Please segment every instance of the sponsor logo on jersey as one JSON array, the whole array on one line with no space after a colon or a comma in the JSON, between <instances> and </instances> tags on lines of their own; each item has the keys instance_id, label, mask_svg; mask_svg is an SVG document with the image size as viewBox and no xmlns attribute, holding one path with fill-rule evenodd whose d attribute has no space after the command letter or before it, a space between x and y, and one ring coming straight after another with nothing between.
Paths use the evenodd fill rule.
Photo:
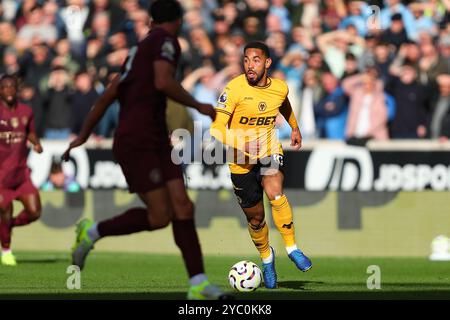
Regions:
<instances>
[{"instance_id":1,"label":"sponsor logo on jersey","mask_svg":"<svg viewBox=\"0 0 450 320\"><path fill-rule=\"evenodd\" d=\"M170 60L174 60L175 50L175 49L171 40L169 39L164 42L164 43L161 50L161 54L164 58L165 57Z\"/></svg>"},{"instance_id":2,"label":"sponsor logo on jersey","mask_svg":"<svg viewBox=\"0 0 450 320\"><path fill-rule=\"evenodd\" d=\"M11 125L13 128L17 128L19 125L19 119L15 117L13 118L11 118L10 123L11 121Z\"/></svg>"},{"instance_id":3,"label":"sponsor logo on jersey","mask_svg":"<svg viewBox=\"0 0 450 320\"><path fill-rule=\"evenodd\" d=\"M228 93L224 92L220 95L219 99L219 103L225 104L227 100L227 94Z\"/></svg>"},{"instance_id":4,"label":"sponsor logo on jersey","mask_svg":"<svg viewBox=\"0 0 450 320\"><path fill-rule=\"evenodd\" d=\"M252 126L253 125L259 126L262 125L271 125L275 123L276 117L277 116L261 117L252 117L250 118L242 116L239 121L240 124L244 124Z\"/></svg>"}]
</instances>

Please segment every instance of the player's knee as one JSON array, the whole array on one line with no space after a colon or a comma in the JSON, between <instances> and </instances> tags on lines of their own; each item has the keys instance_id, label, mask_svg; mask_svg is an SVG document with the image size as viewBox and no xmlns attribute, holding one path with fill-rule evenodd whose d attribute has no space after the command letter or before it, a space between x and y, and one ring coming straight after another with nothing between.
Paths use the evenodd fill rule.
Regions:
<instances>
[{"instance_id":1,"label":"player's knee","mask_svg":"<svg viewBox=\"0 0 450 320\"><path fill-rule=\"evenodd\" d=\"M194 210L195 210L193 202L188 198L173 204L175 205L175 215L176 219L183 220L193 219L194 215Z\"/></svg>"},{"instance_id":2,"label":"player's knee","mask_svg":"<svg viewBox=\"0 0 450 320\"><path fill-rule=\"evenodd\" d=\"M33 221L38 220L41 216L41 209L39 208L30 208L32 209L28 209L27 212L29 216L30 221Z\"/></svg>"},{"instance_id":3,"label":"player's knee","mask_svg":"<svg viewBox=\"0 0 450 320\"><path fill-rule=\"evenodd\" d=\"M257 215L259 216L248 217L247 220L251 227L256 230L256 229L260 229L264 222L264 215Z\"/></svg>"},{"instance_id":4,"label":"player's knee","mask_svg":"<svg viewBox=\"0 0 450 320\"><path fill-rule=\"evenodd\" d=\"M166 228L164 227L168 226L171 221L173 214L172 209L168 206L161 206L158 208L158 212L148 211L148 220L151 231L152 230Z\"/></svg>"},{"instance_id":5,"label":"player's knee","mask_svg":"<svg viewBox=\"0 0 450 320\"><path fill-rule=\"evenodd\" d=\"M169 216L160 216L156 217L152 216L149 216L148 219L151 230L161 229L167 227L169 224L171 220L171 217Z\"/></svg>"}]
</instances>

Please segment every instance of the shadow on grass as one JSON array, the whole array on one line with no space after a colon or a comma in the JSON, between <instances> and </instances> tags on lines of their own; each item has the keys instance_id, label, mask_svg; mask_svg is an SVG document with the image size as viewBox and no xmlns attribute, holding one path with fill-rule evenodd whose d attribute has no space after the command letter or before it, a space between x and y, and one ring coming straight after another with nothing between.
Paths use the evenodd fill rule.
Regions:
<instances>
[{"instance_id":1,"label":"shadow on grass","mask_svg":"<svg viewBox=\"0 0 450 320\"><path fill-rule=\"evenodd\" d=\"M69 258L63 257L45 257L37 258L26 257L22 258L17 258L17 263L22 265L31 264L38 264L57 263L65 262L69 263L70 262Z\"/></svg>"},{"instance_id":2,"label":"shadow on grass","mask_svg":"<svg viewBox=\"0 0 450 320\"><path fill-rule=\"evenodd\" d=\"M316 281L279 281L278 283L278 287L281 288L297 290L306 290L305 285L315 285L313 286L320 285L324 284L324 282Z\"/></svg>"}]
</instances>

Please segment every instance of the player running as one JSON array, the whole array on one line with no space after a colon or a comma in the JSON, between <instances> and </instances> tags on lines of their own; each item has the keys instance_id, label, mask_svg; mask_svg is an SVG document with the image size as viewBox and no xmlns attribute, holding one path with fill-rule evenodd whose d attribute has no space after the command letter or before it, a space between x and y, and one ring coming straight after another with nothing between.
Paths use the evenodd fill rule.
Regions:
<instances>
[{"instance_id":1,"label":"player running","mask_svg":"<svg viewBox=\"0 0 450 320\"><path fill-rule=\"evenodd\" d=\"M31 142L34 146L34 151L41 154L43 150L35 131L33 111L30 107L19 102L17 98L18 86L17 79L9 75L5 75L0 78L0 202L0 237L2 249L1 264L8 266L16 266L17 262L10 248L11 242L12 228L28 224L39 219L41 212L41 203L39 193L33 184L30 177L30 170L27 165L27 158L28 154L27 141ZM23 205L25 209L13 218L13 200L19 200Z\"/></svg>"},{"instance_id":2,"label":"player running","mask_svg":"<svg viewBox=\"0 0 450 320\"><path fill-rule=\"evenodd\" d=\"M83 269L88 252L93 248L95 242L104 237L130 234L142 231L150 231L163 228L172 222L174 239L182 254L189 277L190 287L187 299L218 299L227 298L218 287L211 285L205 275L200 245L194 222L194 206L187 194L180 166L174 164L171 159L171 149L165 116L166 112L166 98L168 97L184 105L192 107L214 119L215 113L213 106L200 103L184 90L174 77L175 72L180 53L180 47L176 37L182 25L182 8L176 0L157 0L151 5L150 14L153 19L151 31L138 45L130 50L129 57L125 63L120 77L116 78L94 105L85 122L79 136L70 145L63 157L67 161L71 149L84 144L101 117L114 100L118 97L120 104L119 123L114 137L113 152L124 174L131 193L137 193L146 207L133 208L113 218L96 223L88 220L81 221L77 227L77 237L72 253L73 263Z\"/></svg>"},{"instance_id":3,"label":"player running","mask_svg":"<svg viewBox=\"0 0 450 320\"><path fill-rule=\"evenodd\" d=\"M275 123L278 112L282 114L292 128L291 144L296 150L300 149L302 137L289 101L287 97L288 91L287 85L281 80L268 77L268 70L272 62L268 48L263 42L251 42L244 47L244 67L245 73L235 78L229 82L220 97L216 108L217 116L211 127L211 135L223 143L232 147L233 158L229 165L233 187L239 203L246 216L250 235L261 256L264 279L266 288L277 288L277 276L275 268L275 252L269 245L268 234L269 230L265 220L263 201L263 190L271 203L273 220L283 239L289 257L301 271L308 271L312 266L311 262L296 245L292 211L287 198L283 193L283 150L276 136Z\"/></svg>"}]
</instances>

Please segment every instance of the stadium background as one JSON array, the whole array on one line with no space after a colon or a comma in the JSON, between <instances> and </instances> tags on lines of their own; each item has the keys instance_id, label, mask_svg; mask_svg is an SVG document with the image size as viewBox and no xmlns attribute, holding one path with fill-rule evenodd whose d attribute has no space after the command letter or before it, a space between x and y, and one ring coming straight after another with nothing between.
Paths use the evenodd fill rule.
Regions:
<instances>
[{"instance_id":1,"label":"stadium background","mask_svg":"<svg viewBox=\"0 0 450 320\"><path fill-rule=\"evenodd\" d=\"M3 0L0 35L1 72L16 73L22 78L21 97L32 105L46 152L43 156L31 154L29 164L41 178L33 177L38 185L43 185L42 176L49 176L52 156L56 158L71 137L79 132L81 123L95 98L100 94L108 78L118 70L130 47L146 32L145 26L147 1L128 0L116 1L77 0L59 1L7 1ZM318 53L328 60L318 46L318 38L338 29L368 43L372 39L366 23L372 15L361 10L359 17L352 14L352 1L249 0L245 1L182 0L186 11L184 31L180 39L183 49L179 80L201 101L213 103L229 78L238 73L242 43L254 39L266 40L274 54L273 74L288 80L293 100L298 102L305 72L315 68L309 58ZM449 184L436 191L430 184L406 190L400 186L388 191L362 190L354 183L349 190L342 190L342 185L314 190L296 187L286 189L293 205L297 236L302 247L313 256L429 256L431 239L441 234L449 234L450 222L447 208ZM92 187L78 191L64 190L42 191L43 213L42 220L26 228L14 230L13 250L68 250L73 240L74 223L82 217L103 218L111 216L136 203L136 198L123 190L123 181L115 168L104 172L114 172L113 187ZM410 20L405 20L406 38L399 39L389 34L383 35L383 43L389 43L389 66L398 62L402 44L417 46L420 54L415 62L422 86L431 85L430 93L440 94L436 81L439 75L449 75L450 28L447 1L407 2L400 8L404 19L409 19L417 9L420 14L413 29ZM200 238L204 253L211 255L254 255L255 250L248 236L243 217L231 191L225 187L219 190L205 186L198 189L190 187L190 194L196 204ZM409 164L390 159L389 152L410 151L413 156L422 157L418 164L449 167L449 153L448 133L444 131L437 137L426 135L414 140L399 140L383 141L386 164ZM106 240L96 245L96 251L135 251L159 253L178 253L169 229ZM373 47L350 54L343 53L343 61L328 67L341 84L343 78L377 64L377 57L362 54L373 52ZM316 130L305 136L305 153L331 142L336 142L339 149L346 150L345 137L337 131L337 137L325 130L324 122L336 114L317 115ZM108 152L118 111L113 107L87 147ZM192 130L194 121L200 121L206 129L208 120L195 113L184 113L182 108L171 103L169 110L169 127L173 129L181 126ZM375 204L362 206L359 227L347 228L340 226L339 212L351 211L357 197L361 197ZM390 6L397 0L368 2L381 8L380 21L381 33L389 29ZM424 43L433 43L438 61L422 69L421 61L433 60ZM305 165L287 162L293 177L303 178ZM282 249L281 239L273 228L271 240L276 248ZM65 166L66 175L79 175L73 167ZM317 67L317 80L328 71L322 66ZM434 106L430 107L423 122L429 124ZM286 139L286 124L280 123L280 134ZM350 181L360 181L350 167ZM437 151L442 153L435 159L426 155ZM90 167L89 181L94 174L94 168ZM351 40L351 46L360 40ZM359 174L365 172L358 167Z\"/></svg>"}]
</instances>

